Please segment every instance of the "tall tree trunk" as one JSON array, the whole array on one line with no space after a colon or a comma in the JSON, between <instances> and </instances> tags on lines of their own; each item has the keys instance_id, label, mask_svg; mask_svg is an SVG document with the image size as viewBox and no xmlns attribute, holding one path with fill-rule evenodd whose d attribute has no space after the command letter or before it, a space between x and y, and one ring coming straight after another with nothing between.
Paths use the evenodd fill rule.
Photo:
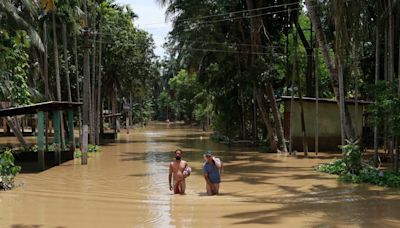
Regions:
<instances>
[{"instance_id":1,"label":"tall tree trunk","mask_svg":"<svg viewBox=\"0 0 400 228\"><path fill-rule=\"evenodd\" d=\"M388 81L388 23L385 21L384 42L385 46L384 47L384 80L387 81Z\"/></svg>"},{"instance_id":2,"label":"tall tree trunk","mask_svg":"<svg viewBox=\"0 0 400 228\"><path fill-rule=\"evenodd\" d=\"M254 86L253 87L253 101L252 105L253 111L253 126L252 124L253 130L253 139L255 143L258 139L257 134L257 112L256 93L255 89L257 88ZM263 107L258 107L261 108Z\"/></svg>"},{"instance_id":3,"label":"tall tree trunk","mask_svg":"<svg viewBox=\"0 0 400 228\"><path fill-rule=\"evenodd\" d=\"M84 41L83 66L84 79L83 82L83 131L81 139L82 139L81 148L82 146L82 156L81 160L82 164L87 164L87 149L88 141L87 143L88 137L89 116L90 106L90 72L89 63L90 65L89 56L89 29L87 26L87 0L84 4L85 14L85 24L83 36Z\"/></svg>"},{"instance_id":4,"label":"tall tree trunk","mask_svg":"<svg viewBox=\"0 0 400 228\"><path fill-rule=\"evenodd\" d=\"M58 50L57 35L56 26L55 11L53 11L52 14L52 19L53 37L53 43L54 49L53 47L54 55L55 70L56 76L56 89L57 101L61 101L62 100L61 95L61 82L60 77L59 58Z\"/></svg>"},{"instance_id":5,"label":"tall tree trunk","mask_svg":"<svg viewBox=\"0 0 400 228\"><path fill-rule=\"evenodd\" d=\"M270 120L268 112L267 113L265 106L263 105L262 92L260 91L261 90L256 88L254 89L255 99L258 104L260 110L261 116L263 120L266 125L268 133L269 143L270 141L270 147L273 153L277 151L277 145L275 139L275 133L271 123Z\"/></svg>"},{"instance_id":6,"label":"tall tree trunk","mask_svg":"<svg viewBox=\"0 0 400 228\"><path fill-rule=\"evenodd\" d=\"M301 85L299 72L297 71L298 89L299 96L300 110L301 127L302 131L302 140L304 156L308 156L308 149L307 136L305 123L304 112L303 98Z\"/></svg>"},{"instance_id":7,"label":"tall tree trunk","mask_svg":"<svg viewBox=\"0 0 400 228\"><path fill-rule=\"evenodd\" d=\"M67 87L68 101L71 102L72 102L71 86L70 79L69 71L68 54L67 47L68 49L67 38L67 27L65 22L63 22L62 27L62 34L63 46L64 52L63 50L64 56L64 63L66 78L67 83ZM71 145L69 146L75 148L75 140L71 140L71 141L73 145ZM62 130L64 127L64 121L61 122ZM72 135L74 135L73 133L74 129L69 129L69 131L72 131ZM62 132L62 136L64 139L64 132ZM63 118L60 119L63 120ZM63 148L65 148L64 145ZM62 116L62 111L61 114Z\"/></svg>"},{"instance_id":8,"label":"tall tree trunk","mask_svg":"<svg viewBox=\"0 0 400 228\"><path fill-rule=\"evenodd\" d=\"M262 20L261 16L254 16L258 14L258 10L256 10L260 2L261 1L257 1L258 5L253 2L253 0L246 0L246 4L249 11L250 9L250 14L254 17L250 18L251 28L251 33L250 31L252 48L251 47L252 52L251 65L254 65L258 56L259 55L255 53L260 53L263 51L260 49L261 45L261 41L260 30L263 26L262 24ZM278 131L278 135L283 138L283 133L279 129L283 129L281 124L281 122L279 116L280 116L278 110L273 109L272 112L273 112L274 120L277 123L281 125L280 127L276 129ZM276 101L275 99L270 97L271 107L277 107ZM283 151L287 151L287 150L284 140L281 140L281 145ZM266 117L269 118L269 116ZM260 108L263 106L259 107Z\"/></svg>"},{"instance_id":9,"label":"tall tree trunk","mask_svg":"<svg viewBox=\"0 0 400 228\"><path fill-rule=\"evenodd\" d=\"M101 98L102 76L102 22L102 18L100 14L99 29L99 56L98 65L99 65L98 69L97 86L98 86L97 91L97 112L96 131L95 129L96 135L96 145L100 144L100 127L103 123L101 116L102 116ZM132 120L130 120L131 122L132 124Z\"/></svg>"},{"instance_id":10,"label":"tall tree trunk","mask_svg":"<svg viewBox=\"0 0 400 228\"><path fill-rule=\"evenodd\" d=\"M394 16L392 10L392 0L389 0L389 7L388 5L389 16L388 21L389 19L388 28L388 74L388 78L390 82L393 82L394 78L394 52L395 48L394 43L394 33L395 29L394 24Z\"/></svg>"},{"instance_id":11,"label":"tall tree trunk","mask_svg":"<svg viewBox=\"0 0 400 228\"><path fill-rule=\"evenodd\" d=\"M63 22L62 27L62 35L63 45L64 63L66 78L67 83L67 87L68 101L72 103L71 87L69 72L68 53L67 48L68 50L67 37L67 29L66 24L67 23Z\"/></svg>"},{"instance_id":12,"label":"tall tree trunk","mask_svg":"<svg viewBox=\"0 0 400 228\"><path fill-rule=\"evenodd\" d=\"M44 67L43 74L44 72L44 77L45 93L46 99L51 100L52 100L50 94L49 84L48 65L48 49L47 24L46 20L44 20L43 25L43 34L44 52Z\"/></svg>"},{"instance_id":13,"label":"tall tree trunk","mask_svg":"<svg viewBox=\"0 0 400 228\"><path fill-rule=\"evenodd\" d=\"M346 105L342 106L340 103L340 93L338 71L339 69L335 68L334 64L331 58L329 53L329 49L325 34L323 32L317 6L316 0L305 0L306 4L316 35L318 44L322 51L324 61L327 67L331 81L334 92L338 103L339 109L343 109L344 115L344 134L347 139L354 138L354 130L351 123L351 118L350 114Z\"/></svg>"},{"instance_id":14,"label":"tall tree trunk","mask_svg":"<svg viewBox=\"0 0 400 228\"><path fill-rule=\"evenodd\" d=\"M385 28L384 35L384 75L384 79L387 83L388 79L388 24L386 20L384 22L384 30ZM388 151L390 147L389 145L390 143L388 137L388 126L387 121L388 117L386 114L385 117L383 121L384 127L383 131L384 135L384 142L385 152L389 152Z\"/></svg>"},{"instance_id":15,"label":"tall tree trunk","mask_svg":"<svg viewBox=\"0 0 400 228\"><path fill-rule=\"evenodd\" d=\"M61 101L62 100L61 91L61 86L60 69L59 60L58 45L57 38L56 23L56 19L55 17L56 11L52 11L52 22L53 32L54 60L55 65L56 81L57 97L57 101ZM62 112L58 112L60 116L61 137L61 148L65 148L64 127L63 115Z\"/></svg>"},{"instance_id":16,"label":"tall tree trunk","mask_svg":"<svg viewBox=\"0 0 400 228\"><path fill-rule=\"evenodd\" d=\"M112 125L114 129L114 134L117 134L117 119L116 121L117 115L116 117L117 111L117 104L116 91L116 87L114 83L112 86L112 89L111 99L112 115Z\"/></svg>"},{"instance_id":17,"label":"tall tree trunk","mask_svg":"<svg viewBox=\"0 0 400 228\"><path fill-rule=\"evenodd\" d=\"M295 53L294 58L295 56L295 72L297 80L297 84L299 97L300 111L301 128L302 134L302 141L304 156L308 156L308 149L307 138L305 122L304 115L304 110L303 99L301 82L300 77L300 73L298 68L299 64L297 63L298 59L297 50L297 33L296 35L296 40ZM298 33L306 50L307 54L307 63L306 80L306 84L312 82L311 76L312 70L312 51L310 52L311 48L307 41L299 24L298 23L298 17L296 14L295 19L295 24L297 28ZM311 90L310 93L311 95Z\"/></svg>"},{"instance_id":18,"label":"tall tree trunk","mask_svg":"<svg viewBox=\"0 0 400 228\"><path fill-rule=\"evenodd\" d=\"M240 88L240 99L241 115L241 125L242 131L241 129L242 135L242 139L245 140L246 138L246 125L245 112L245 108L243 94L242 88Z\"/></svg>"},{"instance_id":19,"label":"tall tree trunk","mask_svg":"<svg viewBox=\"0 0 400 228\"><path fill-rule=\"evenodd\" d=\"M81 98L80 89L80 83L79 64L78 58L77 43L77 35L74 30L73 38L74 40L74 50L75 68L76 86L76 90L77 102L80 102ZM78 109L78 119L79 131L79 135L81 138L82 130L82 110L80 106Z\"/></svg>"},{"instance_id":20,"label":"tall tree trunk","mask_svg":"<svg viewBox=\"0 0 400 228\"><path fill-rule=\"evenodd\" d=\"M315 109L316 111L315 116L316 120L315 129L315 151L316 155L318 155L319 149L319 57L318 52L319 54L318 44L315 51L315 105L316 105Z\"/></svg>"},{"instance_id":21,"label":"tall tree trunk","mask_svg":"<svg viewBox=\"0 0 400 228\"><path fill-rule=\"evenodd\" d=\"M376 25L376 39L375 58L375 85L377 85L379 78L379 69L380 65L379 60L380 55L379 40L379 25ZM374 166L377 167L378 163L378 125L377 121L374 121ZM376 98L375 101L376 103Z\"/></svg>"},{"instance_id":22,"label":"tall tree trunk","mask_svg":"<svg viewBox=\"0 0 400 228\"><path fill-rule=\"evenodd\" d=\"M399 37L399 45L398 62L398 73L397 71L399 81L398 90L398 96L400 96L400 35ZM400 160L399 162L400 152L400 148L398 147L397 147L395 160L396 162L395 166L396 168L396 172L400 171L399 170L399 168L400 164L399 166ZM398 143L400 140L398 137L397 139Z\"/></svg>"},{"instance_id":23,"label":"tall tree trunk","mask_svg":"<svg viewBox=\"0 0 400 228\"><path fill-rule=\"evenodd\" d=\"M93 37L93 49L92 56L93 54L92 61L92 67L91 88L91 112L94 115L90 115L90 141L92 144L96 144L96 138L99 137L95 135L96 123L97 118L96 111L96 103L97 105L96 98L96 85L95 87L96 81L96 57L97 59L96 50L96 3L94 3L93 6L93 17L92 28L94 32Z\"/></svg>"},{"instance_id":24,"label":"tall tree trunk","mask_svg":"<svg viewBox=\"0 0 400 228\"><path fill-rule=\"evenodd\" d=\"M284 137L284 133L282 125L282 122L279 113L279 111L275 97L274 91L271 84L269 83L267 84L266 85L266 93L270 103L271 109L274 119L275 126L278 138L278 143L282 150L282 152L286 153L288 152L285 139Z\"/></svg>"},{"instance_id":25,"label":"tall tree trunk","mask_svg":"<svg viewBox=\"0 0 400 228\"><path fill-rule=\"evenodd\" d=\"M312 72L313 70L313 54L312 43L310 44L307 40L301 27L299 23L298 22L298 18L296 18L295 21L295 26L304 47L306 51L307 55L306 77L305 84L306 82L306 96L312 97L314 89L312 84L313 84Z\"/></svg>"},{"instance_id":26,"label":"tall tree trunk","mask_svg":"<svg viewBox=\"0 0 400 228\"><path fill-rule=\"evenodd\" d=\"M393 23L394 25L394 16L392 10L392 0L388 0L388 10L389 14L388 21L388 79L390 84L393 84L394 76L394 31L395 29ZM395 161L394 151L395 139L393 135L390 139L389 149L389 153L391 157L391 161ZM393 118L392 115L388 118L391 119Z\"/></svg>"},{"instance_id":27,"label":"tall tree trunk","mask_svg":"<svg viewBox=\"0 0 400 228\"><path fill-rule=\"evenodd\" d=\"M295 33L294 36L294 40L293 45L294 49L293 62L292 69L291 88L291 93L290 112L290 120L289 127L290 125L289 132L289 154L292 155L293 153L293 126L294 120L293 122L294 112L294 90L295 80L297 72L297 58L298 38L298 33Z\"/></svg>"},{"instance_id":28,"label":"tall tree trunk","mask_svg":"<svg viewBox=\"0 0 400 228\"><path fill-rule=\"evenodd\" d=\"M344 91L343 72L342 61L339 56L339 55L336 56L337 60L337 67L339 82L339 109L340 113L341 129L341 144L344 145L345 145L345 139L347 138L345 132L345 116L344 105L345 107L344 98Z\"/></svg>"}]
</instances>

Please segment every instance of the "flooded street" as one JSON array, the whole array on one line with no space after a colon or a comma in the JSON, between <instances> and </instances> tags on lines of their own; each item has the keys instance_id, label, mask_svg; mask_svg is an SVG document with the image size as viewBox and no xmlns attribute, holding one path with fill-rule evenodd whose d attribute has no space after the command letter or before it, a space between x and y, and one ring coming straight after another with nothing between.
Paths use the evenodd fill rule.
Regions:
<instances>
[{"instance_id":1,"label":"flooded street","mask_svg":"<svg viewBox=\"0 0 400 228\"><path fill-rule=\"evenodd\" d=\"M20 174L17 178L18 187L11 191L0 192L0 227L25 228L119 227L186 227L190 228L207 227L400 227L400 191L367 185L344 184L337 181L336 177L318 173L313 170L313 165L330 160L330 156L299 158L275 154L260 153L253 150L242 148L233 149L221 144L215 143L208 139L208 135L199 130L164 124L153 124L147 128L119 134L119 141L102 146L102 152L90 155L87 166L80 165L80 160L70 161L40 173ZM168 176L168 164L174 156L173 151L180 147L184 152L183 157L193 169L192 175L187 178L187 195L174 195L169 191ZM224 161L225 168L222 176L221 195L208 197L205 193L205 183L202 173L203 154L208 148Z\"/></svg>"}]
</instances>

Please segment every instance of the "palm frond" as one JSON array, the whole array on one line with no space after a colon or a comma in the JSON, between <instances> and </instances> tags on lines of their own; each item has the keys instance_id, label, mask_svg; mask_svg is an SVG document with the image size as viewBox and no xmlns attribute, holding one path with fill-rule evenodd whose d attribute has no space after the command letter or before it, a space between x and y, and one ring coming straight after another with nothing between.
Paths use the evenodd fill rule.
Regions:
<instances>
[{"instance_id":1,"label":"palm frond","mask_svg":"<svg viewBox=\"0 0 400 228\"><path fill-rule=\"evenodd\" d=\"M9 16L9 19L13 21L14 22L13 25L15 25L11 28L19 28L27 30L28 34L30 37L32 45L36 47L41 51L44 51L44 47L41 39L39 35L33 26L29 24L26 20L19 15L19 11L18 10L11 2L7 1L0 1L0 11L6 12ZM13 23L6 23L8 24L12 24Z\"/></svg>"},{"instance_id":2,"label":"palm frond","mask_svg":"<svg viewBox=\"0 0 400 228\"><path fill-rule=\"evenodd\" d=\"M35 1L29 0L21 0L21 2L23 5L31 15L38 15L39 9L38 11L39 6L38 5Z\"/></svg>"}]
</instances>

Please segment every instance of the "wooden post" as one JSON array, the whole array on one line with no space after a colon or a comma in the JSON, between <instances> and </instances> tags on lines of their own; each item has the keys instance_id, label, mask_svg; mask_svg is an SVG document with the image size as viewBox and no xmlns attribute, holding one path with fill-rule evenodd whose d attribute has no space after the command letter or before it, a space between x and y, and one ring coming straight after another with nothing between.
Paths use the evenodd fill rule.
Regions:
<instances>
[{"instance_id":1,"label":"wooden post","mask_svg":"<svg viewBox=\"0 0 400 228\"><path fill-rule=\"evenodd\" d=\"M8 132L7 123L6 118L2 118L3 122L3 133L5 136Z\"/></svg>"},{"instance_id":2,"label":"wooden post","mask_svg":"<svg viewBox=\"0 0 400 228\"><path fill-rule=\"evenodd\" d=\"M315 131L315 151L316 155L318 155L319 149L319 57L318 53L319 51L318 46L315 51L315 94L316 99L315 100L315 109L316 111L315 116L316 120Z\"/></svg>"},{"instance_id":3,"label":"wooden post","mask_svg":"<svg viewBox=\"0 0 400 228\"><path fill-rule=\"evenodd\" d=\"M60 145L61 141L61 129L60 115L60 111L54 111L53 114L54 135L55 153L55 161L57 165L61 164L61 153L60 149L61 149Z\"/></svg>"},{"instance_id":4,"label":"wooden post","mask_svg":"<svg viewBox=\"0 0 400 228\"><path fill-rule=\"evenodd\" d=\"M130 123L129 120L129 113L126 118L126 124L127 134L129 134Z\"/></svg>"},{"instance_id":5,"label":"wooden post","mask_svg":"<svg viewBox=\"0 0 400 228\"><path fill-rule=\"evenodd\" d=\"M73 116L73 112L74 111L70 110L67 112L68 116L68 124L69 134L68 139L70 150L70 151L74 151L75 149L75 144L74 131Z\"/></svg>"},{"instance_id":6,"label":"wooden post","mask_svg":"<svg viewBox=\"0 0 400 228\"><path fill-rule=\"evenodd\" d=\"M83 125L83 127L82 132L83 130L82 138L81 153L82 151L81 163L82 165L86 165L87 163L88 154L87 156L88 144L88 125Z\"/></svg>"},{"instance_id":7,"label":"wooden post","mask_svg":"<svg viewBox=\"0 0 400 228\"><path fill-rule=\"evenodd\" d=\"M44 115L43 111L39 111L37 115L37 119L38 123L37 124L37 129L38 133L37 136L38 154L38 158L39 166L40 170L44 170L45 168L44 146Z\"/></svg>"}]
</instances>

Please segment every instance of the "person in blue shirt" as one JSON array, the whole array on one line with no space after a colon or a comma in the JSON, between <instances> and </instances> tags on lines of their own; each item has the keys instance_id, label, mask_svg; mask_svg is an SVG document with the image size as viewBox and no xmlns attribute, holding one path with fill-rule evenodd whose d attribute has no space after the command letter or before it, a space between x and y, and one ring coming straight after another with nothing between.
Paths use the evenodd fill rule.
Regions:
<instances>
[{"instance_id":1,"label":"person in blue shirt","mask_svg":"<svg viewBox=\"0 0 400 228\"><path fill-rule=\"evenodd\" d=\"M203 172L206 183L206 188L208 196L209 195L215 195L219 193L219 189L221 180L222 162L221 163L220 159L216 158L212 155L211 151L209 151L204 155L206 161L203 166Z\"/></svg>"}]
</instances>

